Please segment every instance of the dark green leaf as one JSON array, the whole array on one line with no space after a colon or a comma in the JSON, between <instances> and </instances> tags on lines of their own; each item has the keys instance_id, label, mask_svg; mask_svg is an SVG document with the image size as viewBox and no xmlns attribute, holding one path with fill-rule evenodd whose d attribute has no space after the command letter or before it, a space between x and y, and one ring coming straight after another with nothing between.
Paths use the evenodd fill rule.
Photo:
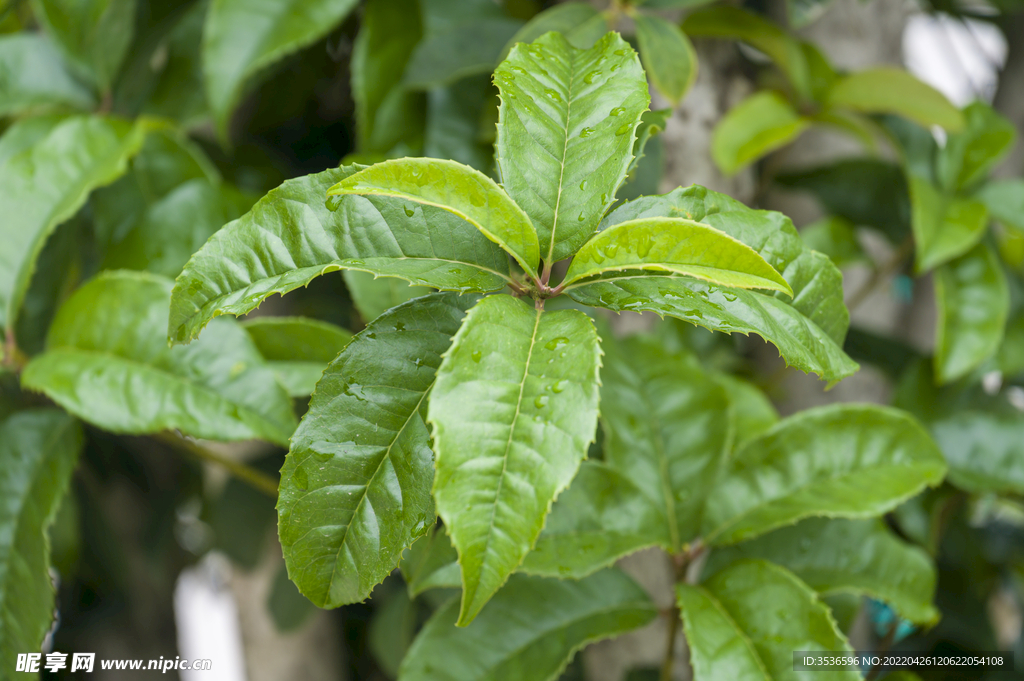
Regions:
<instances>
[{"instance_id":1,"label":"dark green leaf","mask_svg":"<svg viewBox=\"0 0 1024 681\"><path fill-rule=\"evenodd\" d=\"M798 94L803 98L809 98L811 91L810 72L801 44L772 22L757 15L732 6L718 6L700 10L688 15L681 28L687 35L737 39L747 43L765 54L782 69Z\"/></svg>"},{"instance_id":2,"label":"dark green leaf","mask_svg":"<svg viewBox=\"0 0 1024 681\"><path fill-rule=\"evenodd\" d=\"M508 681L555 681L577 650L589 643L641 627L656 618L656 609L644 591L620 571L606 570L579 581L563 581L515 575L471 625L465 628L454 627L459 614L458 600L454 599L437 611L417 637L402 664L399 677L403 681L480 681L499 678Z\"/></svg>"},{"instance_id":3,"label":"dark green leaf","mask_svg":"<svg viewBox=\"0 0 1024 681\"><path fill-rule=\"evenodd\" d=\"M302 397L311 395L325 368L344 348L352 337L351 333L337 326L317 320L300 317L259 317L243 322L244 327L291 397Z\"/></svg>"},{"instance_id":4,"label":"dark green leaf","mask_svg":"<svg viewBox=\"0 0 1024 681\"><path fill-rule=\"evenodd\" d=\"M417 284L451 290L494 290L507 283L508 257L471 225L444 210L427 205L411 205L386 197L348 197L334 214L324 206L327 188L361 169L355 165L286 181L258 202L250 212L218 231L187 265L175 284L168 334L174 342L188 342L216 315L249 313L270 295L286 293L325 273L341 269L351 269L398 277Z\"/></svg>"},{"instance_id":5,"label":"dark green leaf","mask_svg":"<svg viewBox=\"0 0 1024 681\"><path fill-rule=\"evenodd\" d=\"M659 492L655 499L648 498L625 474L602 462L584 461L570 487L555 502L533 550L528 554L518 571L534 575L578 579L613 564L617 559L643 548L658 545L671 546L665 508Z\"/></svg>"},{"instance_id":6,"label":"dark green leaf","mask_svg":"<svg viewBox=\"0 0 1024 681\"><path fill-rule=\"evenodd\" d=\"M359 150L387 152L400 142L422 116L422 95L407 92L402 84L402 78L414 48L422 35L419 2L415 0L371 0L365 4L359 31L354 44L351 65L352 96L356 104L356 116Z\"/></svg>"},{"instance_id":7,"label":"dark green leaf","mask_svg":"<svg viewBox=\"0 0 1024 681\"><path fill-rule=\"evenodd\" d=\"M985 232L988 222L987 210L984 203L974 199L943 193L926 179L910 175L909 183L913 214L912 224L915 242L915 258L917 272L923 273L964 254L979 242Z\"/></svg>"},{"instance_id":8,"label":"dark green leaf","mask_svg":"<svg viewBox=\"0 0 1024 681\"><path fill-rule=\"evenodd\" d=\"M397 566L403 551L433 524L435 515L430 493L434 462L422 413L439 364L474 297L436 294L410 301L381 316L359 333L327 368L314 393L308 411L292 439L292 447L282 471L279 502L279 531L289 575L305 596L322 608L362 601Z\"/></svg>"},{"instance_id":9,"label":"dark green leaf","mask_svg":"<svg viewBox=\"0 0 1024 681\"><path fill-rule=\"evenodd\" d=\"M502 56L502 62L516 43L532 43L546 33L553 31L563 34L571 45L580 49L590 49L595 41L608 31L607 23L603 16L592 5L581 2L565 2L538 13L516 33L505 47Z\"/></svg>"},{"instance_id":10,"label":"dark green leaf","mask_svg":"<svg viewBox=\"0 0 1024 681\"><path fill-rule=\"evenodd\" d=\"M404 589L396 589L387 593L370 624L368 634L370 652L388 678L396 678L402 661L413 640L417 624L416 607Z\"/></svg>"},{"instance_id":11,"label":"dark green leaf","mask_svg":"<svg viewBox=\"0 0 1024 681\"><path fill-rule=\"evenodd\" d=\"M783 566L821 594L852 593L863 594L887 602L904 618L918 624L929 626L938 621L939 613L932 603L937 579L936 570L926 552L897 538L881 520L839 520L820 518L810 518L790 527L781 528L749 542L712 551L704 571L704 575L711 575L743 558L761 558Z\"/></svg>"},{"instance_id":12,"label":"dark green leaf","mask_svg":"<svg viewBox=\"0 0 1024 681\"><path fill-rule=\"evenodd\" d=\"M441 366L429 405L428 418L433 427L437 473L434 490L437 507L459 553L463 584L463 597L459 625L468 624L529 552L541 530L553 500L570 483L594 438L597 415L600 346L591 320L579 310L544 312L504 294L484 298L467 316Z\"/></svg>"},{"instance_id":13,"label":"dark green leaf","mask_svg":"<svg viewBox=\"0 0 1024 681\"><path fill-rule=\"evenodd\" d=\"M724 287L767 289L794 293L785 279L750 246L713 227L684 218L653 217L625 221L608 226L585 243L575 255L564 279L567 288L577 282L598 276L603 280L613 280L619 276L636 276L637 269L681 274Z\"/></svg>"},{"instance_id":14,"label":"dark green leaf","mask_svg":"<svg viewBox=\"0 0 1024 681\"><path fill-rule=\"evenodd\" d=\"M818 221L802 229L800 234L807 247L822 253L840 268L866 259L866 255L857 240L854 225L845 218L833 216Z\"/></svg>"},{"instance_id":15,"label":"dark green leaf","mask_svg":"<svg viewBox=\"0 0 1024 681\"><path fill-rule=\"evenodd\" d=\"M267 602L267 608L279 632L291 632L301 627L316 610L309 600L303 597L292 582L288 578L285 566L281 565L275 576Z\"/></svg>"},{"instance_id":16,"label":"dark green leaf","mask_svg":"<svg viewBox=\"0 0 1024 681\"><path fill-rule=\"evenodd\" d=\"M168 348L162 324L170 298L171 281L154 275L129 272L107 272L77 290L58 312L47 339L47 351L31 360L22 374L23 387L42 392L73 414L104 429L117 433L148 434L175 428L196 437L218 440L262 439L286 445L296 423L289 400L246 333L238 325L226 320L213 326L202 341L187 348Z\"/></svg>"},{"instance_id":17,"label":"dark green leaf","mask_svg":"<svg viewBox=\"0 0 1024 681\"><path fill-rule=\"evenodd\" d=\"M57 226L77 212L93 189L112 182L127 171L128 159L140 149L147 129L151 124L143 119L133 125L121 120L81 115L63 120L33 144L10 157L0 168L0 204L5 207L7 218L0 229L4 245L0 260L0 324L8 328L13 326L36 265L36 260L47 238Z\"/></svg>"},{"instance_id":18,"label":"dark green leaf","mask_svg":"<svg viewBox=\"0 0 1024 681\"><path fill-rule=\"evenodd\" d=\"M697 58L693 47L686 35L674 24L654 15L639 13L635 16L637 36L641 58L645 69L659 92L674 106L679 103L693 84L697 75Z\"/></svg>"},{"instance_id":19,"label":"dark green leaf","mask_svg":"<svg viewBox=\"0 0 1024 681\"><path fill-rule=\"evenodd\" d=\"M361 170L337 182L327 193L339 205L344 205L342 199L346 196L390 197L444 210L476 227L482 234L512 255L525 271L536 277L536 268L539 257L537 235L527 215L494 181L480 172L454 161L404 158L382 162ZM411 210L406 208L406 215L411 218Z\"/></svg>"},{"instance_id":20,"label":"dark green leaf","mask_svg":"<svg viewBox=\"0 0 1024 681\"><path fill-rule=\"evenodd\" d=\"M836 625L828 609L811 589L785 569L762 560L746 560L736 563L700 586L677 584L677 594L695 678L705 680L770 681L795 678L793 671L793 652L799 650L816 650L852 654L851 647ZM829 672L828 678L838 681L858 681L861 677L857 670Z\"/></svg>"},{"instance_id":21,"label":"dark green leaf","mask_svg":"<svg viewBox=\"0 0 1024 681\"><path fill-rule=\"evenodd\" d=\"M716 127L713 133L711 150L714 161L725 174L732 175L751 163L794 140L810 125L810 121L800 116L790 103L776 92L764 91L753 95L731 109Z\"/></svg>"},{"instance_id":22,"label":"dark green leaf","mask_svg":"<svg viewBox=\"0 0 1024 681\"><path fill-rule=\"evenodd\" d=\"M938 316L934 365L938 383L945 383L965 375L996 353L1002 340L1009 312L1009 294L1008 285L997 256L988 245L981 244L964 256L937 269L935 279L935 291Z\"/></svg>"},{"instance_id":23,"label":"dark green leaf","mask_svg":"<svg viewBox=\"0 0 1024 681\"><path fill-rule=\"evenodd\" d=\"M28 33L0 36L0 116L10 116L37 112L45 109L62 108L87 109L93 106L93 98L89 90L73 78L66 70L58 52L47 38L41 35Z\"/></svg>"},{"instance_id":24,"label":"dark green leaf","mask_svg":"<svg viewBox=\"0 0 1024 681\"><path fill-rule=\"evenodd\" d=\"M501 17L471 19L429 36L416 46L405 74L404 82L409 88L423 89L450 84L464 77L492 71L506 43L515 35L523 23L517 20Z\"/></svg>"},{"instance_id":25,"label":"dark green leaf","mask_svg":"<svg viewBox=\"0 0 1024 681\"><path fill-rule=\"evenodd\" d=\"M874 227L887 236L891 242L899 244L910 231L910 202L906 179L900 167L888 162L872 159L847 159L833 164L794 172L781 173L775 180L785 186L810 191L829 214L850 220L854 225Z\"/></svg>"},{"instance_id":26,"label":"dark green leaf","mask_svg":"<svg viewBox=\"0 0 1024 681\"><path fill-rule=\"evenodd\" d=\"M56 409L39 409L13 413L0 422L0 496L3 500L0 510L0 661L6 678L13 678L18 653L40 652L44 636L50 628L54 611L54 589L50 574L50 554L47 530L53 522L65 494L83 442L82 430L77 421Z\"/></svg>"},{"instance_id":27,"label":"dark green leaf","mask_svg":"<svg viewBox=\"0 0 1024 681\"><path fill-rule=\"evenodd\" d=\"M252 3L247 0L212 0L203 31L202 55L206 94L219 136L226 140L231 115L240 100L247 82L258 72L289 54L309 45L324 36L346 17L356 4L356 0L283 0L267 4Z\"/></svg>"},{"instance_id":28,"label":"dark green leaf","mask_svg":"<svg viewBox=\"0 0 1024 681\"><path fill-rule=\"evenodd\" d=\"M752 384L729 374L718 374L715 379L726 389L733 412L735 424L733 436L733 447L737 447L767 431L778 422L779 417L773 405L762 391Z\"/></svg>"},{"instance_id":29,"label":"dark green leaf","mask_svg":"<svg viewBox=\"0 0 1024 681\"><path fill-rule=\"evenodd\" d=\"M870 405L838 405L807 410L784 420L759 438L748 442L733 454L708 499L704 520L704 536L709 543L730 544L743 541L807 517L818 516L859 518L886 512L928 486L940 483L947 469L940 451L915 419L898 410Z\"/></svg>"},{"instance_id":30,"label":"dark green leaf","mask_svg":"<svg viewBox=\"0 0 1024 681\"><path fill-rule=\"evenodd\" d=\"M939 442L950 468L949 479L957 487L975 493L1024 494L1024 414L1008 406L998 409L966 409L941 416L930 424L937 442Z\"/></svg>"},{"instance_id":31,"label":"dark green leaf","mask_svg":"<svg viewBox=\"0 0 1024 681\"><path fill-rule=\"evenodd\" d=\"M488 76L477 76L463 79L449 86L434 88L427 93L428 104L423 153L427 156L445 159L450 159L484 172L489 172L493 166L493 137L486 142L481 135L481 120L488 110L496 117L497 111L497 100Z\"/></svg>"},{"instance_id":32,"label":"dark green leaf","mask_svg":"<svg viewBox=\"0 0 1024 681\"><path fill-rule=\"evenodd\" d=\"M827 103L832 106L845 107L866 113L899 115L926 127L938 125L953 133L964 127L965 117L938 91L905 71L889 67L880 67L854 73L838 80L829 93Z\"/></svg>"},{"instance_id":33,"label":"dark green leaf","mask_svg":"<svg viewBox=\"0 0 1024 681\"><path fill-rule=\"evenodd\" d=\"M966 126L961 132L950 134L936 159L936 173L942 186L952 192L967 188L986 178L989 172L1010 149L1016 140L1016 132L1012 123L994 111L989 105L977 101L964 108Z\"/></svg>"},{"instance_id":34,"label":"dark green leaf","mask_svg":"<svg viewBox=\"0 0 1024 681\"><path fill-rule=\"evenodd\" d=\"M402 574L406 581L410 598L414 597L427 590L437 588L461 588L461 580L460 569L457 563L457 553L443 529L435 525L424 537L416 541L403 557L401 563Z\"/></svg>"},{"instance_id":35,"label":"dark green leaf","mask_svg":"<svg viewBox=\"0 0 1024 681\"><path fill-rule=\"evenodd\" d=\"M376 277L370 273L353 270L344 270L342 274L347 288L355 306L364 323L372 321L389 309L414 298L430 293L431 289L420 286L411 286L404 280L388 277Z\"/></svg>"},{"instance_id":36,"label":"dark green leaf","mask_svg":"<svg viewBox=\"0 0 1024 681\"><path fill-rule=\"evenodd\" d=\"M131 42L134 29L136 6L135 0L32 0L34 14L74 67L102 92L108 91L119 70Z\"/></svg>"},{"instance_id":37,"label":"dark green leaf","mask_svg":"<svg viewBox=\"0 0 1024 681\"><path fill-rule=\"evenodd\" d=\"M166 42L166 59L142 107L143 113L178 121L184 127L196 127L210 119L204 88L201 58L201 43L203 26L208 6L207 2L196 2L169 33Z\"/></svg>"},{"instance_id":38,"label":"dark green leaf","mask_svg":"<svg viewBox=\"0 0 1024 681\"><path fill-rule=\"evenodd\" d=\"M568 257L592 235L606 210L610 207L629 167L637 128L650 100L640 63L634 51L618 34L609 33L588 50L578 50L559 34L549 32L533 43L517 45L495 72L495 81L501 93L496 154L503 187L531 218L539 238L541 256L547 264Z\"/></svg>"}]
</instances>

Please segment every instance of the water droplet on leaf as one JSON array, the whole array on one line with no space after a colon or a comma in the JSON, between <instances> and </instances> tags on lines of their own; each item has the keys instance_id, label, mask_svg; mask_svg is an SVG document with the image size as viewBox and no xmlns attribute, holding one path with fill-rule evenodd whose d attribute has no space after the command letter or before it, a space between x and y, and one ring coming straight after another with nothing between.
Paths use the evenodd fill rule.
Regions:
<instances>
[{"instance_id":1,"label":"water droplet on leaf","mask_svg":"<svg viewBox=\"0 0 1024 681\"><path fill-rule=\"evenodd\" d=\"M547 405L549 401L549 397L545 395L541 395L536 397L534 401L535 407L539 408L543 408Z\"/></svg>"}]
</instances>

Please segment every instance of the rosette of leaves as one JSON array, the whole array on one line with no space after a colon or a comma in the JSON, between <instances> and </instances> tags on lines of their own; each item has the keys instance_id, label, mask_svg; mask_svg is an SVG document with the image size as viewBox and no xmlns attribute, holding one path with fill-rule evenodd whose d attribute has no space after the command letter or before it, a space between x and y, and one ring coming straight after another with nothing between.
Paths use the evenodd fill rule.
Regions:
<instances>
[{"instance_id":1,"label":"rosette of leaves","mask_svg":"<svg viewBox=\"0 0 1024 681\"><path fill-rule=\"evenodd\" d=\"M353 338L322 374L291 444L279 487L279 531L290 579L321 608L365 600L419 537L443 549L447 542L432 531L439 516L454 548L461 597L437 612L403 662L401 678L484 678L495 668L521 670L509 678L555 678L571 655L585 643L643 625L656 615L648 597L616 570L599 571L618 556L654 544L679 555L698 541L736 545L813 515L858 518L877 515L943 475L942 459L918 426L900 413L863 406L852 418L871 437L852 437L845 413L829 411L779 426L748 443L763 423L747 391L737 387L737 408L713 381L711 399L694 393L707 448L689 449L685 432L673 436L672 464L659 440L646 445L653 459L634 480L614 466L581 465L595 437L602 381L625 371L623 394L604 398L606 425L617 417L631 429L630 370L617 351L602 370L602 341L583 305L612 311L649 310L717 331L759 335L777 346L787 363L834 383L858 368L840 349L849 323L838 271L828 258L805 247L789 220L778 213L751 210L729 197L695 186L615 206L615 194L631 165L640 120L650 101L637 53L617 34L609 33L584 50L553 31L512 49L493 77L502 97L495 149L501 183L456 161L404 157L370 166L349 165L286 182L216 234L185 266L173 289L168 335L173 343L190 343L215 316L247 314L272 294L284 294L327 272L345 270L401 279L436 291L388 309ZM535 572L586 578L566 581L512 573L526 566L548 523L556 528L555 501L572 516L575 499L587 505L594 476L652 521L629 544L587 558L586 566ZM768 567L782 594L828 622L827 611L805 585L783 568ZM728 579L699 598L745 599ZM669 394L659 408L683 409L684 396ZM850 453L839 460L830 453L840 440ZM458 662L436 656L444 649L459 649ZM665 433L644 431L621 437L662 438ZM714 483L706 499L687 491ZM685 369L671 390L688 390ZM814 484L826 485L833 494L813 494ZM764 479L785 479L770 493ZM483 646L501 631L501 646ZM565 295L570 305L549 303Z\"/></svg>"}]
</instances>

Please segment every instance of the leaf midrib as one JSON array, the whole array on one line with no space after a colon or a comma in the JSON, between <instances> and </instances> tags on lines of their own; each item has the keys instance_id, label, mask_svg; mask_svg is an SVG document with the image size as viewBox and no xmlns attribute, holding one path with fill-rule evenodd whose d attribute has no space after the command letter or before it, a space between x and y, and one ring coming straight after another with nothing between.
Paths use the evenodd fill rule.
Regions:
<instances>
[{"instance_id":1,"label":"leaf midrib","mask_svg":"<svg viewBox=\"0 0 1024 681\"><path fill-rule=\"evenodd\" d=\"M558 180L556 200L553 210L553 218L548 252L545 262L550 264L553 255L556 239L559 216L559 208L564 186L564 173L566 165L566 158L568 153L569 129L573 96L573 88L576 76L576 61L574 57L570 63L570 71L566 102L564 132L564 143L562 157L560 161L560 175Z\"/></svg>"}]
</instances>

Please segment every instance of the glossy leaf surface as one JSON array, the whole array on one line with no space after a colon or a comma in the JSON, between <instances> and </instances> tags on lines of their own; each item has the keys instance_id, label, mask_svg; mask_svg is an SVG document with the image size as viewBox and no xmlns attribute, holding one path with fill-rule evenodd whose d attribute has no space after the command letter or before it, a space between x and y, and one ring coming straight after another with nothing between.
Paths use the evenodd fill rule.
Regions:
<instances>
[{"instance_id":1,"label":"glossy leaf surface","mask_svg":"<svg viewBox=\"0 0 1024 681\"><path fill-rule=\"evenodd\" d=\"M536 233L525 214L494 181L478 171L453 161L405 158L379 163L359 171L343 179L329 189L327 193L337 201L346 195L392 197L444 210L476 227L485 236L511 254L527 272L535 274L539 256Z\"/></svg>"},{"instance_id":2,"label":"glossy leaf surface","mask_svg":"<svg viewBox=\"0 0 1024 681\"><path fill-rule=\"evenodd\" d=\"M0 507L0 661L8 678L13 678L18 653L39 651L54 618L54 588L50 573L51 557L47 531L54 520L67 490L84 438L80 424L70 416L56 409L35 409L13 413L0 421L0 498L4 499Z\"/></svg>"},{"instance_id":3,"label":"glossy leaf surface","mask_svg":"<svg viewBox=\"0 0 1024 681\"><path fill-rule=\"evenodd\" d=\"M279 533L290 577L305 596L322 608L362 601L398 564L403 551L434 524L435 516L431 490L434 459L423 414L438 366L474 297L440 293L409 301L378 318L357 335L328 367L314 392L308 411L292 439L292 445L282 473L279 501Z\"/></svg>"},{"instance_id":4,"label":"glossy leaf surface","mask_svg":"<svg viewBox=\"0 0 1024 681\"><path fill-rule=\"evenodd\" d=\"M523 559L537 539L554 498L569 485L594 436L597 414L600 349L592 321L577 310L543 312L507 295L484 297L469 313L443 363L430 401L428 417L433 427L437 473L433 489L438 511L459 553L464 589L459 625L468 624Z\"/></svg>"},{"instance_id":5,"label":"glossy leaf surface","mask_svg":"<svg viewBox=\"0 0 1024 681\"><path fill-rule=\"evenodd\" d=\"M862 518L886 512L926 487L939 484L947 469L940 451L925 431L912 417L898 410L868 405L840 405L807 410L784 420L759 438L749 441L734 453L709 496L704 519L704 536L710 544L733 544L810 516Z\"/></svg>"},{"instance_id":6,"label":"glossy leaf surface","mask_svg":"<svg viewBox=\"0 0 1024 681\"><path fill-rule=\"evenodd\" d=\"M576 49L561 34L549 33L530 44L517 44L495 72L495 82L501 94L496 155L503 187L531 218L540 242L540 256L548 263L569 257L593 232L613 200L630 164L637 126L650 101L641 65L634 51L618 34L608 33L587 50Z\"/></svg>"},{"instance_id":7,"label":"glossy leaf surface","mask_svg":"<svg viewBox=\"0 0 1024 681\"><path fill-rule=\"evenodd\" d=\"M171 291L171 281L154 275L120 271L105 273L78 289L59 311L48 334L46 352L33 358L21 375L24 387L39 391L81 419L114 433L149 434L176 428L191 436L216 440L236 440L258 438L285 445L296 425L291 403L249 337L234 321L220 320L200 342L188 347L168 348L163 325Z\"/></svg>"},{"instance_id":8,"label":"glossy leaf surface","mask_svg":"<svg viewBox=\"0 0 1024 681\"><path fill-rule=\"evenodd\" d=\"M446 211L430 206L412 206L388 197L348 197L333 214L325 205L326 190L359 170L355 165L287 181L260 200L249 213L219 230L201 250L193 256L175 283L168 333L174 342L188 342L212 319L223 314L244 315L257 307L265 298L302 287L317 276L340 269L356 269L437 288L462 291L498 289L506 283L509 258L474 227Z\"/></svg>"},{"instance_id":9,"label":"glossy leaf surface","mask_svg":"<svg viewBox=\"0 0 1024 681\"><path fill-rule=\"evenodd\" d=\"M399 677L403 681L555 681L578 649L591 642L624 633L644 625L656 618L656 610L646 593L627 576L615 570L606 570L579 581L565 581L515 575L473 623L464 628L454 626L459 613L458 600L453 599L436 611L415 640L401 666Z\"/></svg>"}]
</instances>

